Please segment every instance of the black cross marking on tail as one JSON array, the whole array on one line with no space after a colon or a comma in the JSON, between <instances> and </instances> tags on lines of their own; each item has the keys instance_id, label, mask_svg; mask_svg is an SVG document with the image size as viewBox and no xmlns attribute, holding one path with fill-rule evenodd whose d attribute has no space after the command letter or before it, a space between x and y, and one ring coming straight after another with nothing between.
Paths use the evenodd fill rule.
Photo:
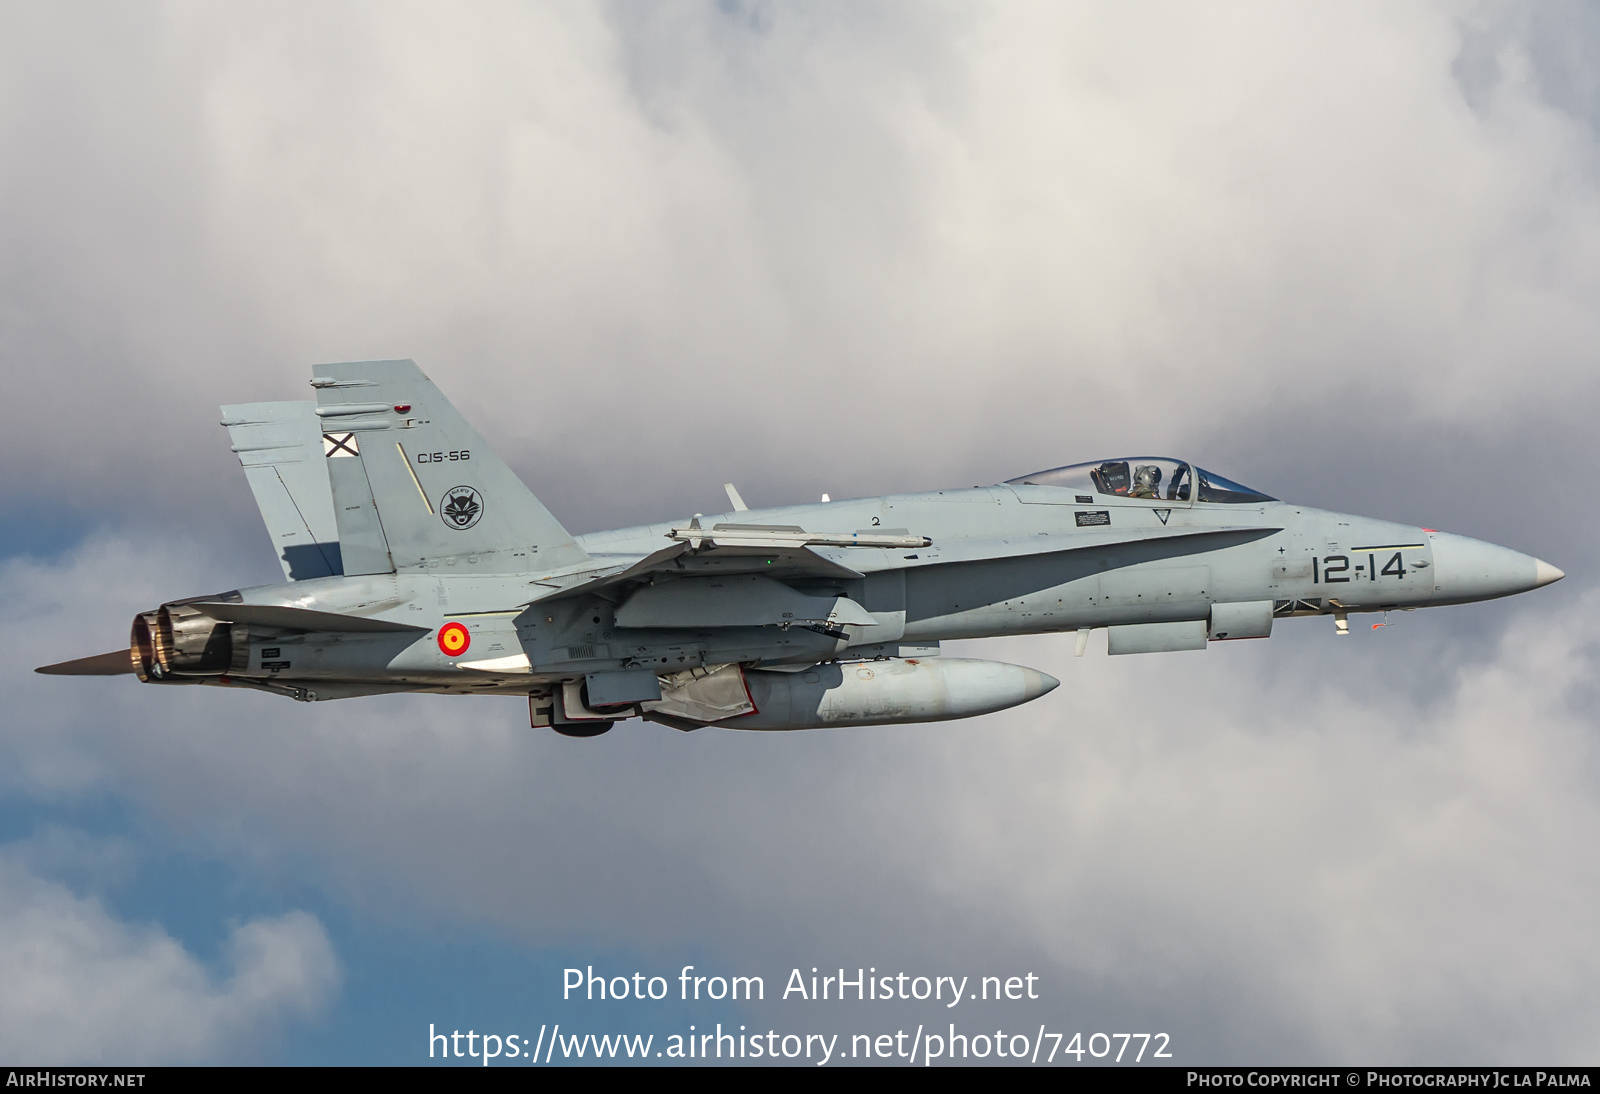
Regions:
<instances>
[{"instance_id":1,"label":"black cross marking on tail","mask_svg":"<svg viewBox=\"0 0 1600 1094\"><path fill-rule=\"evenodd\" d=\"M359 452L355 432L340 434L323 434L325 455L329 458L340 456L357 456Z\"/></svg>"}]
</instances>

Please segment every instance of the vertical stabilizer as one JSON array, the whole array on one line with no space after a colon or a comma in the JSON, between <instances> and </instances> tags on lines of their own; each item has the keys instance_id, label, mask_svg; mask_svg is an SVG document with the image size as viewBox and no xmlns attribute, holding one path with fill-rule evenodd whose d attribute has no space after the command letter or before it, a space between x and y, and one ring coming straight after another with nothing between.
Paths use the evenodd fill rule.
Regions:
<instances>
[{"instance_id":1,"label":"vertical stabilizer","mask_svg":"<svg viewBox=\"0 0 1600 1094\"><path fill-rule=\"evenodd\" d=\"M327 474L331 489L345 575L369 575L395 572L396 568L391 556L361 455L363 430L343 427L329 433L330 427L325 419L319 424ZM352 421L350 427L362 424Z\"/></svg>"},{"instance_id":2,"label":"vertical stabilizer","mask_svg":"<svg viewBox=\"0 0 1600 1094\"><path fill-rule=\"evenodd\" d=\"M316 366L314 382L346 573L373 573L461 563L472 573L516 573L555 569L586 561L586 553L411 360L338 363ZM351 541L360 524L361 544Z\"/></svg>"},{"instance_id":3,"label":"vertical stabilizer","mask_svg":"<svg viewBox=\"0 0 1600 1094\"><path fill-rule=\"evenodd\" d=\"M243 466L286 578L292 581L343 574L332 495L322 453L322 436L313 401L232 404L220 408L234 450Z\"/></svg>"}]
</instances>

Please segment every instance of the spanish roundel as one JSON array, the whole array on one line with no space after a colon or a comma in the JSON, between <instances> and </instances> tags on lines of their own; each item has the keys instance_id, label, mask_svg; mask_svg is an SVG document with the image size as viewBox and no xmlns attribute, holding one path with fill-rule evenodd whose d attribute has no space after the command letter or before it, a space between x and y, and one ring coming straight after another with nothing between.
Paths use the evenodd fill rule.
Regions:
<instances>
[{"instance_id":1,"label":"spanish roundel","mask_svg":"<svg viewBox=\"0 0 1600 1094\"><path fill-rule=\"evenodd\" d=\"M467 627L458 622L451 622L440 628L437 638L439 647L444 654L449 657L456 657L466 652L470 645L470 635Z\"/></svg>"}]
</instances>

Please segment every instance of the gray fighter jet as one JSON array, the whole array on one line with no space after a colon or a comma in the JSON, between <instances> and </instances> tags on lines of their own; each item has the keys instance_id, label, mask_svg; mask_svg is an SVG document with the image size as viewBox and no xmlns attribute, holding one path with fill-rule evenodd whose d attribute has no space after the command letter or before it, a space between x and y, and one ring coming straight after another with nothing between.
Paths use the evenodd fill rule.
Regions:
<instances>
[{"instance_id":1,"label":"gray fighter jet","mask_svg":"<svg viewBox=\"0 0 1600 1094\"><path fill-rule=\"evenodd\" d=\"M527 696L532 723L571 736L594 736L633 716L685 730L707 726L775 730L917 722L967 717L1019 705L1052 691L1059 681L1029 667L939 656L940 640L1075 631L1080 656L1093 628L1107 628L1111 655L1204 649L1212 641L1267 638L1280 617L1329 616L1344 635L1351 615L1484 600L1535 589L1565 576L1547 562L1467 537L1285 503L1177 458L1139 457L1070 465L983 487L749 510L729 483L729 513L574 537L563 528L411 360L318 366L314 401L224 406L224 420L282 562L286 583L170 601L133 619L130 649L38 669L53 675L135 674L147 684L240 687L311 701L402 691Z\"/></svg>"}]
</instances>

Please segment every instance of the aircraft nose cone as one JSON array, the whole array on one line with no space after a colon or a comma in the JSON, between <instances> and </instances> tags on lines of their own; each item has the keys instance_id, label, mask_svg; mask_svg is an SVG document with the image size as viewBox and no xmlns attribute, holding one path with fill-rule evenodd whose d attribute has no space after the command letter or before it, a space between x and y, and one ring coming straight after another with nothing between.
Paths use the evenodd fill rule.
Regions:
<instances>
[{"instance_id":1,"label":"aircraft nose cone","mask_svg":"<svg viewBox=\"0 0 1600 1094\"><path fill-rule=\"evenodd\" d=\"M1536 566L1536 585L1542 587L1560 580L1565 576L1564 571L1541 560L1535 560Z\"/></svg>"},{"instance_id":2,"label":"aircraft nose cone","mask_svg":"<svg viewBox=\"0 0 1600 1094\"><path fill-rule=\"evenodd\" d=\"M1459 602L1488 599L1520 593L1552 583L1565 575L1561 570L1528 555L1490 543L1448 533L1438 533L1433 536L1436 596L1446 601Z\"/></svg>"},{"instance_id":3,"label":"aircraft nose cone","mask_svg":"<svg viewBox=\"0 0 1600 1094\"><path fill-rule=\"evenodd\" d=\"M1060 685L1060 681L1055 677L1031 668L1022 668L1024 683L1025 701L1030 701L1052 691Z\"/></svg>"}]
</instances>

